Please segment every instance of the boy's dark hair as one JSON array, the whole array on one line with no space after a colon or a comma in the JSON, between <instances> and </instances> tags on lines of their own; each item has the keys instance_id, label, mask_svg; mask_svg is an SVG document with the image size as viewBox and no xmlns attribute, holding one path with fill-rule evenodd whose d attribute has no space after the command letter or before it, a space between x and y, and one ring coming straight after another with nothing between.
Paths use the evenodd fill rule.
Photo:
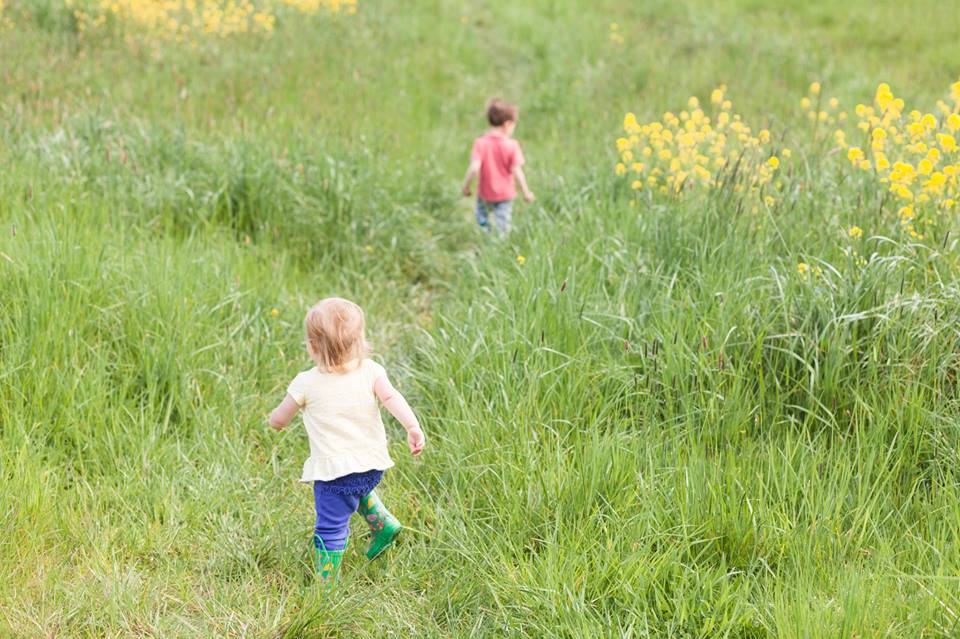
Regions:
<instances>
[{"instance_id":1,"label":"boy's dark hair","mask_svg":"<svg viewBox=\"0 0 960 639\"><path fill-rule=\"evenodd\" d=\"M497 98L489 100L487 108L487 118L491 126L500 126L508 121L516 121L517 117L517 107Z\"/></svg>"}]
</instances>

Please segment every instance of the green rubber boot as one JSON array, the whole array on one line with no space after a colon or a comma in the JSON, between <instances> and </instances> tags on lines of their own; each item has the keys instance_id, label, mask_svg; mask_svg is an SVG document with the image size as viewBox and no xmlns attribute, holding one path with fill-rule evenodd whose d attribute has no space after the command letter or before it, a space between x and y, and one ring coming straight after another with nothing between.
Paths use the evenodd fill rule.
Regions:
<instances>
[{"instance_id":1,"label":"green rubber boot","mask_svg":"<svg viewBox=\"0 0 960 639\"><path fill-rule=\"evenodd\" d=\"M357 510L368 524L372 536L370 545L366 554L369 560L373 560L391 545L402 529L402 525L397 518L390 513L382 503L374 491L362 497Z\"/></svg>"},{"instance_id":2,"label":"green rubber boot","mask_svg":"<svg viewBox=\"0 0 960 639\"><path fill-rule=\"evenodd\" d=\"M341 550L327 550L324 546L322 539L317 536L315 538L319 545L315 545L315 560L316 572L322 582L328 585L333 585L338 581L339 575L339 569L345 549Z\"/></svg>"}]
</instances>

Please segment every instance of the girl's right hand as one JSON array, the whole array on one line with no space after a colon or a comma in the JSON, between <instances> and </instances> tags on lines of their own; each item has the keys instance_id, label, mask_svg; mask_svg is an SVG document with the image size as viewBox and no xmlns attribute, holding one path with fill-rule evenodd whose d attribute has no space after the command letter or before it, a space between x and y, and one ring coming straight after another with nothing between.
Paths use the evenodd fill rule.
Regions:
<instances>
[{"instance_id":1,"label":"girl's right hand","mask_svg":"<svg viewBox=\"0 0 960 639\"><path fill-rule=\"evenodd\" d=\"M408 444L412 455L415 456L419 455L423 450L425 446L425 436L423 432L419 427L412 428L414 429L409 430L407 434Z\"/></svg>"}]
</instances>

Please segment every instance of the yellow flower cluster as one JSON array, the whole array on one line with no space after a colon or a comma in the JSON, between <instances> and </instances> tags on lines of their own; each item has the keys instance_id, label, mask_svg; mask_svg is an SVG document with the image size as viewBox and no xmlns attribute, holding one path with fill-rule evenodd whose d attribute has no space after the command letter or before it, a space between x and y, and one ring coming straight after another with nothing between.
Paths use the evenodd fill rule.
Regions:
<instances>
[{"instance_id":1,"label":"yellow flower cluster","mask_svg":"<svg viewBox=\"0 0 960 639\"><path fill-rule=\"evenodd\" d=\"M733 109L732 103L726 96L726 87L721 85L710 94L709 115L701 106L697 97L690 97L686 109L677 114L666 112L659 121L640 124L633 113L627 113L622 123L625 135L616 141L620 161L615 168L617 176L627 176L634 190L649 189L659 193L680 195L690 191L726 188L736 192L756 194L769 206L775 204L775 198L764 190L780 167L781 159L791 156L788 148L775 155L770 132L765 129L754 132Z\"/></svg>"},{"instance_id":2,"label":"yellow flower cluster","mask_svg":"<svg viewBox=\"0 0 960 639\"><path fill-rule=\"evenodd\" d=\"M280 0L281 4L291 7L304 14L313 14L324 10L334 13L344 13L350 15L356 13L357 7L357 0Z\"/></svg>"},{"instance_id":3,"label":"yellow flower cluster","mask_svg":"<svg viewBox=\"0 0 960 639\"><path fill-rule=\"evenodd\" d=\"M180 41L197 36L227 36L250 33L270 33L274 30L278 12L288 7L302 14L313 14L325 9L334 13L356 13L356 0L102 0L64 0L67 7L71 9L81 34L110 27L145 35Z\"/></svg>"},{"instance_id":4,"label":"yellow flower cluster","mask_svg":"<svg viewBox=\"0 0 960 639\"><path fill-rule=\"evenodd\" d=\"M950 88L950 104L943 100L938 101L937 113L923 113L917 110L907 111L903 100L894 96L889 86L884 83L878 86L872 105L857 104L855 111L861 144L852 146L848 142L848 132L838 128L834 135L837 146L846 150L846 159L856 169L870 172L897 198L900 224L914 238L923 239L923 234L915 226L930 222L932 211L954 209L960 196L960 146L957 139L960 134L960 80Z\"/></svg>"},{"instance_id":5,"label":"yellow flower cluster","mask_svg":"<svg viewBox=\"0 0 960 639\"><path fill-rule=\"evenodd\" d=\"M841 109L839 100L835 97L826 98L822 95L821 84L813 81L809 87L808 94L801 99L800 106L806 113L808 119L816 126L822 125L829 126L845 122L848 116L847 112Z\"/></svg>"},{"instance_id":6,"label":"yellow flower cluster","mask_svg":"<svg viewBox=\"0 0 960 639\"><path fill-rule=\"evenodd\" d=\"M843 249L844 255L850 257L855 265L861 268L866 267L868 263L867 259L864 257L856 250L851 247L847 247Z\"/></svg>"},{"instance_id":7,"label":"yellow flower cluster","mask_svg":"<svg viewBox=\"0 0 960 639\"><path fill-rule=\"evenodd\" d=\"M624 43L624 39L622 35L619 31L619 27L618 23L614 22L609 25L610 30L609 37L611 42L616 45L620 45Z\"/></svg>"},{"instance_id":8,"label":"yellow flower cluster","mask_svg":"<svg viewBox=\"0 0 960 639\"><path fill-rule=\"evenodd\" d=\"M867 260L861 255L852 246L848 246L842 250L845 256L851 257L854 264L859 267L862 268L867 266ZM847 232L847 237L853 240L858 240L862 238L864 234L863 229L855 225L849 228Z\"/></svg>"},{"instance_id":9,"label":"yellow flower cluster","mask_svg":"<svg viewBox=\"0 0 960 639\"><path fill-rule=\"evenodd\" d=\"M813 265L803 262L799 262L797 265L797 271L801 278L804 279L811 276L822 276L822 270L819 266Z\"/></svg>"},{"instance_id":10,"label":"yellow flower cluster","mask_svg":"<svg viewBox=\"0 0 960 639\"><path fill-rule=\"evenodd\" d=\"M5 0L0 0L0 30L12 27L13 23L10 17L4 15Z\"/></svg>"}]
</instances>

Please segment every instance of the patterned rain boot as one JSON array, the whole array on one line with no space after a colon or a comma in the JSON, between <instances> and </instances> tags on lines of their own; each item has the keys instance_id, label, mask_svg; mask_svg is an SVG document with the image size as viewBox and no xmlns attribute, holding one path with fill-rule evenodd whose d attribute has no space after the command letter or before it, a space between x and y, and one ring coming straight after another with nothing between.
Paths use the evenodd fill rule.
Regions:
<instances>
[{"instance_id":1,"label":"patterned rain boot","mask_svg":"<svg viewBox=\"0 0 960 639\"><path fill-rule=\"evenodd\" d=\"M399 520L389 512L379 499L375 492L371 492L360 499L358 510L369 526L372 538L367 554L368 559L372 560L379 556L385 549L391 545L402 529Z\"/></svg>"},{"instance_id":2,"label":"patterned rain boot","mask_svg":"<svg viewBox=\"0 0 960 639\"><path fill-rule=\"evenodd\" d=\"M315 546L315 562L316 572L322 582L327 585L332 586L338 581L339 575L339 570L343 555L346 549L338 550L327 550L319 536L315 536L316 543Z\"/></svg>"}]
</instances>

